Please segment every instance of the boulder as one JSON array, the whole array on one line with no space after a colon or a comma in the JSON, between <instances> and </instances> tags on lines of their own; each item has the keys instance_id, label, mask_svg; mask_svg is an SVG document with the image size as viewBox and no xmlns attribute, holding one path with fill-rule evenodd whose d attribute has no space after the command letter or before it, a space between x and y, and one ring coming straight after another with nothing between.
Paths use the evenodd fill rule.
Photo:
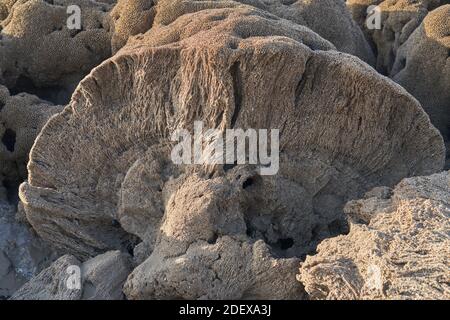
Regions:
<instances>
[{"instance_id":1,"label":"boulder","mask_svg":"<svg viewBox=\"0 0 450 320\"><path fill-rule=\"evenodd\" d=\"M245 5L255 7L297 24L306 26L327 40L333 43L339 51L355 55L370 64L374 64L374 55L361 30L352 19L344 3L340 1L327 0L305 1L290 1L276 0L272 1L254 0L233 0L211 1L203 0L199 1L185 0L120 0L111 13L114 29L113 38L113 50L117 50L125 44L130 36L144 33L152 27L166 26L184 14L213 9L230 8L239 8Z\"/></svg>"},{"instance_id":2,"label":"boulder","mask_svg":"<svg viewBox=\"0 0 450 320\"><path fill-rule=\"evenodd\" d=\"M378 71L386 75L390 75L399 48L410 36L420 24L427 14L430 11L437 7L441 4L441 0L348 0L347 5L355 20L361 28L377 54L377 61L376 66ZM367 24L368 18L373 17L372 13L368 14L368 7L378 5L378 11L380 15L381 29L370 29Z\"/></svg>"},{"instance_id":3,"label":"boulder","mask_svg":"<svg viewBox=\"0 0 450 320\"><path fill-rule=\"evenodd\" d=\"M106 18L111 5L88 0L58 0L54 1L34 0L18 0L11 6L7 16L1 23L2 28L0 39L0 84L5 85L15 93L24 91L36 94L45 99L58 103L66 103L78 83L91 69L110 56L111 52L109 24ZM81 29L69 29L67 22L71 15L67 10L69 5L77 5L81 10Z\"/></svg>"},{"instance_id":4,"label":"boulder","mask_svg":"<svg viewBox=\"0 0 450 320\"><path fill-rule=\"evenodd\" d=\"M83 300L123 300L124 296L122 289L125 281L132 270L131 260L129 255L118 251L110 251L95 257L82 264L81 268L83 292L81 298Z\"/></svg>"},{"instance_id":5,"label":"boulder","mask_svg":"<svg viewBox=\"0 0 450 320\"><path fill-rule=\"evenodd\" d=\"M450 293L450 236L450 171L432 175L405 179L397 185L389 198L368 195L366 199L348 202L346 212L350 215L352 222L349 234L325 240L318 246L316 255L308 256L305 262L301 264L299 279L312 299L450 299Z\"/></svg>"},{"instance_id":6,"label":"boulder","mask_svg":"<svg viewBox=\"0 0 450 320\"><path fill-rule=\"evenodd\" d=\"M334 51L334 46L306 27L277 17L263 10L247 6L236 8L208 9L183 15L166 26L154 27L144 35L134 37L116 55L99 66L80 83L67 108L49 121L34 144L30 157L28 182L21 185L20 194L28 220L39 235L61 249L83 259L114 249L134 251L136 262L141 264L128 278L125 291L127 297L135 299L160 298L301 298L304 294L299 283L295 282L296 264L323 239L347 231L347 226L342 208L347 201L378 185L392 186L407 176L433 173L442 170L445 152L442 138L416 100L397 84L381 75L356 57ZM170 137L175 130L184 129L192 133L195 121L202 121L204 127L224 131L229 128L280 130L279 172L273 176L261 175L257 165L175 165L170 156L175 143Z\"/></svg>"},{"instance_id":7,"label":"boulder","mask_svg":"<svg viewBox=\"0 0 450 320\"><path fill-rule=\"evenodd\" d=\"M27 281L47 266L57 257L55 252L49 248L48 244L44 243L27 225L18 222L15 218L16 211L14 206L1 200L0 205L0 297L8 298Z\"/></svg>"},{"instance_id":8,"label":"boulder","mask_svg":"<svg viewBox=\"0 0 450 320\"><path fill-rule=\"evenodd\" d=\"M131 266L129 255L116 251L111 251L93 258L83 263L71 255L64 255L57 260L49 267L34 277L11 296L11 300L118 300L123 299L122 287L127 276L131 271Z\"/></svg>"},{"instance_id":9,"label":"boulder","mask_svg":"<svg viewBox=\"0 0 450 320\"><path fill-rule=\"evenodd\" d=\"M72 272L80 267L80 261L71 255L64 255L53 263L51 266L45 269L14 293L10 300L79 300L82 294L82 290L76 288L76 275ZM71 283L75 283L73 287Z\"/></svg>"},{"instance_id":10,"label":"boulder","mask_svg":"<svg viewBox=\"0 0 450 320\"><path fill-rule=\"evenodd\" d=\"M446 168L450 168L450 59L450 40L449 36L450 32L450 4L440 7L429 13L422 23L399 49L391 75L393 79L405 88L420 101L423 107L430 117L433 124L439 129L445 140L447 145L447 163Z\"/></svg>"}]
</instances>

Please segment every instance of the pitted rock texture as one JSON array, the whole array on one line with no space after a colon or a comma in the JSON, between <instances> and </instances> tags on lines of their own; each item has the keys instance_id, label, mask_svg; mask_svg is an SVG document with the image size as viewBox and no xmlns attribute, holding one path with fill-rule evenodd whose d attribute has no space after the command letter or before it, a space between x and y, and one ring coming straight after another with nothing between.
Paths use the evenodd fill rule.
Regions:
<instances>
[{"instance_id":1,"label":"pitted rock texture","mask_svg":"<svg viewBox=\"0 0 450 320\"><path fill-rule=\"evenodd\" d=\"M13 203L17 201L17 194L18 186L27 178L27 171L26 167L28 160L28 155L33 143L39 132L50 117L58 112L62 111L62 106L55 106L48 102L44 101L33 95L22 93L15 95L11 95L6 87L0 85L0 135L1 139L0 148L0 199L3 201L9 201Z\"/></svg>"},{"instance_id":2,"label":"pitted rock texture","mask_svg":"<svg viewBox=\"0 0 450 320\"><path fill-rule=\"evenodd\" d=\"M432 175L405 179L395 187L391 196L369 194L366 199L348 202L346 212L350 214L352 222L349 234L323 241L318 247L316 255L307 257L306 261L301 265L299 279L312 299L450 299L450 282L450 171Z\"/></svg>"},{"instance_id":3,"label":"pitted rock texture","mask_svg":"<svg viewBox=\"0 0 450 320\"><path fill-rule=\"evenodd\" d=\"M58 259L49 267L45 269L14 293L14 295L9 299L14 300L78 300L81 298L82 290L75 287L71 287L71 283L77 283L71 281L72 271L74 267L79 269L81 262L74 257L69 255L65 255Z\"/></svg>"},{"instance_id":4,"label":"pitted rock texture","mask_svg":"<svg viewBox=\"0 0 450 320\"><path fill-rule=\"evenodd\" d=\"M56 0L51 2L42 0L18 0L12 4L7 2L5 6L9 8L7 17L1 22L0 51L0 83L6 86L15 92L25 91L36 94L45 99L59 103L67 100L80 80L94 67L111 55L110 30L107 14L111 6L103 3L87 0ZM69 29L68 22L72 12L67 12L69 5L78 5L81 10L81 29Z\"/></svg>"},{"instance_id":5,"label":"pitted rock texture","mask_svg":"<svg viewBox=\"0 0 450 320\"><path fill-rule=\"evenodd\" d=\"M59 249L85 259L112 249L131 250L141 241L135 251L136 261L141 264L128 279L125 292L129 298L270 298L268 288L272 288L276 298L302 298L304 293L295 276L299 259L311 251L320 240L344 232L347 228L342 208L345 202L380 184L391 186L407 176L433 173L442 169L445 154L442 138L416 100L403 89L353 56L333 51L334 46L306 27L276 17L264 11L249 6L198 11L183 15L169 24L153 28L144 35L135 37L112 58L103 63L81 82L67 107L47 123L35 143L30 156L29 180L20 187L20 195L27 219L41 237L50 241ZM176 128L192 131L194 120L202 120L205 128L280 129L280 170L276 176L260 176L253 166L175 166L169 157L173 146L170 136ZM184 280L175 289L172 284Z\"/></svg>"},{"instance_id":6,"label":"pitted rock texture","mask_svg":"<svg viewBox=\"0 0 450 320\"><path fill-rule=\"evenodd\" d=\"M450 168L450 36L450 4L438 8L428 14L423 22L400 48L398 52L392 73L393 79L405 88L421 102L424 109L429 115L434 126L438 128L442 134L447 145L447 163L446 168Z\"/></svg>"},{"instance_id":7,"label":"pitted rock texture","mask_svg":"<svg viewBox=\"0 0 450 320\"><path fill-rule=\"evenodd\" d=\"M110 251L82 263L77 259L70 255L62 256L49 267L34 277L16 292L11 298L11 300L120 300L124 298L122 288L127 276L131 271L131 264L129 255L116 251Z\"/></svg>"},{"instance_id":8,"label":"pitted rock texture","mask_svg":"<svg viewBox=\"0 0 450 320\"><path fill-rule=\"evenodd\" d=\"M232 0L210 1L202 0L198 1L186 0L120 0L111 13L114 30L112 38L113 51L120 49L127 41L130 36L144 33L152 27L159 27L168 25L184 14L206 10L226 8L241 8L245 5L254 7L270 13L280 18L286 19L296 24L306 26L327 40L334 44L339 51L355 55L370 64L374 64L374 55L360 28L351 17L343 2L330 0L302 1L289 1L275 0L271 1L255 0Z\"/></svg>"},{"instance_id":9,"label":"pitted rock texture","mask_svg":"<svg viewBox=\"0 0 450 320\"><path fill-rule=\"evenodd\" d=\"M390 75L396 58L398 49L411 35L414 31L421 23L429 11L433 10L444 2L440 0L387 0L383 1L379 0L348 0L347 5L355 20L364 32L368 40L372 44L377 56L377 61L376 66L378 71L386 75ZM374 11L368 12L369 6L378 6L377 12L381 13L380 14L381 29L372 29L370 21L374 21Z\"/></svg>"}]
</instances>

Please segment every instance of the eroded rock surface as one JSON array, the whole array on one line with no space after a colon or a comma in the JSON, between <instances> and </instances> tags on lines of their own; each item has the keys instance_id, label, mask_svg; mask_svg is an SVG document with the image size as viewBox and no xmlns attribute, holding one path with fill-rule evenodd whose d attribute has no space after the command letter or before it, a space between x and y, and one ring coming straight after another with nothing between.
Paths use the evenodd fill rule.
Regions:
<instances>
[{"instance_id":1,"label":"eroded rock surface","mask_svg":"<svg viewBox=\"0 0 450 320\"><path fill-rule=\"evenodd\" d=\"M410 36L421 23L429 11L430 11L441 5L443 1L437 0L348 0L347 5L355 20L364 32L375 50L377 57L377 61L376 66L378 71L389 76L396 58L398 49ZM373 27L375 11L368 12L369 6L378 6L377 11L380 15L380 29Z\"/></svg>"},{"instance_id":2,"label":"eroded rock surface","mask_svg":"<svg viewBox=\"0 0 450 320\"><path fill-rule=\"evenodd\" d=\"M0 52L0 84L5 85L15 93L25 91L36 94L45 99L59 103L66 102L78 83L91 69L111 55L110 34L107 13L112 7L108 4L87 0L57 0L53 1L35 0L19 0L14 2L6 2L3 6L3 12L7 12L7 16L1 21ZM69 29L67 22L73 12L67 13L69 5L77 5L81 10L81 29Z\"/></svg>"},{"instance_id":3,"label":"eroded rock surface","mask_svg":"<svg viewBox=\"0 0 450 320\"><path fill-rule=\"evenodd\" d=\"M395 187L391 196L369 194L365 199L349 202L345 208L353 221L349 234L323 241L318 247L316 255L308 257L301 266L299 279L312 299L450 299L450 281L450 171L433 175L405 179Z\"/></svg>"},{"instance_id":4,"label":"eroded rock surface","mask_svg":"<svg viewBox=\"0 0 450 320\"><path fill-rule=\"evenodd\" d=\"M432 122L441 132L447 145L447 163L446 168L450 168L450 36L450 4L438 8L428 14L422 23L399 49L392 73L393 79L405 88L421 102L423 107L430 117Z\"/></svg>"},{"instance_id":5,"label":"eroded rock surface","mask_svg":"<svg viewBox=\"0 0 450 320\"><path fill-rule=\"evenodd\" d=\"M131 252L137 243L142 242L134 251L136 261L141 264L128 279L125 292L129 298L301 298L304 293L295 276L299 259L314 249L319 240L347 231L347 227L342 208L347 199L360 197L366 191L378 185L392 186L407 176L433 173L441 170L444 162L444 150L442 138L416 100L397 84L381 76L356 57L335 51L332 44L304 26L275 17L265 11L248 6L199 11L183 15L169 24L154 27L144 35L135 37L111 59L103 63L81 82L66 109L49 121L34 144L29 163L30 180L21 186L20 193L27 219L40 236L52 242L58 248L83 260L115 248ZM253 166L175 166L169 157L173 146L170 136L176 128L192 131L194 120L202 120L205 128L280 129L280 170L276 176L261 176Z\"/></svg>"},{"instance_id":6,"label":"eroded rock surface","mask_svg":"<svg viewBox=\"0 0 450 320\"><path fill-rule=\"evenodd\" d=\"M19 184L25 180L27 176L27 171L26 167L28 160L28 155L32 145L39 132L50 117L58 112L62 111L62 106L56 106L33 95L25 93L21 93L17 95L11 95L6 87L0 85L0 135L1 139L0 148L0 179L1 183L0 190L0 198L3 202L7 200L13 203L17 201L17 193Z\"/></svg>"},{"instance_id":7,"label":"eroded rock surface","mask_svg":"<svg viewBox=\"0 0 450 320\"><path fill-rule=\"evenodd\" d=\"M124 0L119 2L111 13L114 30L112 38L113 50L118 50L125 44L130 36L145 32L153 27L159 27L168 25L183 15L204 10L208 10L228 8L241 8L245 5L254 7L263 10L280 18L286 19L298 25L306 26L327 40L334 44L339 51L355 55L370 64L374 64L374 55L362 32L357 24L352 19L343 2L330 0L303 1L290 1L276 0L272 1L254 0L235 0L209 1L203 0L199 1L185 0L154 0L150 1L142 0Z\"/></svg>"},{"instance_id":8,"label":"eroded rock surface","mask_svg":"<svg viewBox=\"0 0 450 320\"><path fill-rule=\"evenodd\" d=\"M49 267L34 277L16 292L11 298L13 300L118 300L123 299L122 287L125 280L131 269L131 264L128 255L117 251L111 251L93 258L83 263L71 255L64 255L57 260Z\"/></svg>"}]
</instances>

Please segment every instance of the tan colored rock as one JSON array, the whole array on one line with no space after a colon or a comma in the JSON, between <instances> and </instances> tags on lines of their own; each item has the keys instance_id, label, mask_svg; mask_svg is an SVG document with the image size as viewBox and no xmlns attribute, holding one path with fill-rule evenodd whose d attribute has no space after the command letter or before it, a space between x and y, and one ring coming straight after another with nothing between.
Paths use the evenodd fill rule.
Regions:
<instances>
[{"instance_id":1,"label":"tan colored rock","mask_svg":"<svg viewBox=\"0 0 450 320\"><path fill-rule=\"evenodd\" d=\"M391 75L393 79L405 88L419 100L425 110L429 115L433 124L440 130L447 144L447 168L450 167L450 40L449 36L450 32L450 4L438 8L428 14L423 22L400 48Z\"/></svg>"},{"instance_id":2,"label":"tan colored rock","mask_svg":"<svg viewBox=\"0 0 450 320\"><path fill-rule=\"evenodd\" d=\"M206 10L184 15L165 27L153 28L144 35L135 37L111 59L103 63L81 82L68 107L48 122L33 147L29 165L29 181L21 186L20 194L28 220L39 235L63 250L85 259L111 249L132 250L137 240L142 240L136 251L136 260L141 264L127 281L126 293L129 298L205 298L269 297L267 288L272 287L276 298L298 298L304 295L295 278L298 257L304 256L323 238L342 233L347 228L342 210L344 203L381 183L391 186L406 176L432 173L442 169L444 158L442 138L417 102L400 86L380 75L354 56L329 50L335 47L307 28L251 7ZM169 157L174 144L169 137L176 128L192 131L194 120L202 120L205 128L280 129L280 170L276 176L261 176L254 166L175 166ZM185 281L173 289L172 284L180 280Z\"/></svg>"},{"instance_id":3,"label":"tan colored rock","mask_svg":"<svg viewBox=\"0 0 450 320\"><path fill-rule=\"evenodd\" d=\"M307 257L306 261L301 265L299 279L312 299L450 299L450 282L450 171L428 176L405 179L394 188L393 195L389 199L371 198L350 202L345 209L355 221L363 219L367 224L353 223L349 234L325 240L318 246L316 255Z\"/></svg>"},{"instance_id":4,"label":"tan colored rock","mask_svg":"<svg viewBox=\"0 0 450 320\"><path fill-rule=\"evenodd\" d=\"M254 0L235 0L209 1L203 0L199 1L185 0L123 0L118 2L111 14L115 28L113 36L113 50L118 50L124 45L130 36L144 33L152 27L163 27L171 23L184 14L210 9L231 8L238 8L247 5L264 10L276 16L307 27L334 44L339 51L355 55L370 64L374 64L374 58L373 53L362 32L352 19L343 2L330 0L303 1L290 1L276 0L272 1Z\"/></svg>"},{"instance_id":5,"label":"tan colored rock","mask_svg":"<svg viewBox=\"0 0 450 320\"><path fill-rule=\"evenodd\" d=\"M119 0L110 13L111 23L113 30L111 43L113 52L116 52L125 45L129 37L148 31L152 27L155 14L156 14L155 1L151 0Z\"/></svg>"},{"instance_id":6,"label":"tan colored rock","mask_svg":"<svg viewBox=\"0 0 450 320\"><path fill-rule=\"evenodd\" d=\"M296 299L304 297L302 288L295 280L295 267L299 262L299 258L281 258L282 252L275 253L273 248L262 240L257 240L255 235L250 234L247 220L252 218L243 208L249 202L246 197L250 198L255 190L243 189L242 183L251 178L242 171L228 173L227 178L220 177L212 179L205 179L196 174L180 178L179 184L167 202L166 211L154 249L149 258L132 272L127 281L124 290L129 299Z\"/></svg>"},{"instance_id":7,"label":"tan colored rock","mask_svg":"<svg viewBox=\"0 0 450 320\"><path fill-rule=\"evenodd\" d=\"M17 92L25 91L33 93L52 101L65 101L70 95L78 83L91 69L111 55L109 26L105 18L111 6L88 0L56 0L51 3L43 0L19 0L11 7L8 17L1 22L2 27L0 42L0 83ZM67 21L70 15L66 12L69 5L78 5L81 9L81 30L68 30Z\"/></svg>"},{"instance_id":8,"label":"tan colored rock","mask_svg":"<svg viewBox=\"0 0 450 320\"><path fill-rule=\"evenodd\" d=\"M353 16L376 51L377 59L376 67L379 72L388 75L390 74L399 48L410 36L413 32L420 24L427 14L429 12L441 4L441 0L387 0L383 1L379 0L348 0L347 5ZM381 29L369 29L367 23L368 14L367 10L370 5L376 5L381 15Z\"/></svg>"}]
</instances>

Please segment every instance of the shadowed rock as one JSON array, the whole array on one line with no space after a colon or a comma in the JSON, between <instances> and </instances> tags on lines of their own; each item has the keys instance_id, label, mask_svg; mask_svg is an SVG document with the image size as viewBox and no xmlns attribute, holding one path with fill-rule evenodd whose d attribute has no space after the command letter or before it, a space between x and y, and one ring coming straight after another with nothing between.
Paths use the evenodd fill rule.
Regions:
<instances>
[{"instance_id":1,"label":"shadowed rock","mask_svg":"<svg viewBox=\"0 0 450 320\"><path fill-rule=\"evenodd\" d=\"M56 0L51 2L42 0L21 0L16 2L10 8L8 15L1 23L2 27L0 41L0 83L5 85L15 93L24 91L36 94L45 99L59 103L65 103L80 80L95 66L111 55L109 27L105 18L111 6L88 0ZM81 10L81 29L68 29L67 21L71 15L66 12L69 5L78 5Z\"/></svg>"},{"instance_id":2,"label":"shadowed rock","mask_svg":"<svg viewBox=\"0 0 450 320\"><path fill-rule=\"evenodd\" d=\"M405 88L421 102L423 107L430 117L432 122L441 132L447 144L447 167L450 166L450 53L450 5L445 5L440 7L429 13L421 25L399 49L392 72L393 79Z\"/></svg>"},{"instance_id":3,"label":"shadowed rock","mask_svg":"<svg viewBox=\"0 0 450 320\"><path fill-rule=\"evenodd\" d=\"M312 299L449 299L450 251L449 225L450 211L450 171L429 176L405 179L395 187L391 197L373 197L369 195L366 199L348 202L346 210L353 220L349 234L323 241L318 247L316 255L308 257L301 266L299 279Z\"/></svg>"},{"instance_id":4,"label":"shadowed rock","mask_svg":"<svg viewBox=\"0 0 450 320\"><path fill-rule=\"evenodd\" d=\"M420 24L427 14L429 12L441 4L441 0L388 0L384 1L378 0L348 0L347 5L355 20L364 32L375 50L377 57L377 61L376 66L378 71L384 74L389 75L393 66L399 48L410 36L413 32ZM367 8L372 5L376 5L380 14L381 24L381 29L369 29L367 22L373 15L368 15Z\"/></svg>"},{"instance_id":5,"label":"shadowed rock","mask_svg":"<svg viewBox=\"0 0 450 320\"><path fill-rule=\"evenodd\" d=\"M82 263L74 257L69 255L62 256L49 267L33 278L21 288L12 296L11 300L119 300L123 299L122 286L131 270L131 264L128 255L117 251L110 251Z\"/></svg>"},{"instance_id":6,"label":"shadowed rock","mask_svg":"<svg viewBox=\"0 0 450 320\"><path fill-rule=\"evenodd\" d=\"M50 117L58 112L62 111L62 106L55 106L48 102L44 101L33 95L25 93L21 93L17 95L11 95L6 87L0 85L0 135L1 139L0 150L0 180L2 184L0 187L0 198L4 201L17 202L17 192L19 184L25 180L27 176L27 171L26 166L28 159L28 155L33 143L39 132Z\"/></svg>"}]
</instances>

